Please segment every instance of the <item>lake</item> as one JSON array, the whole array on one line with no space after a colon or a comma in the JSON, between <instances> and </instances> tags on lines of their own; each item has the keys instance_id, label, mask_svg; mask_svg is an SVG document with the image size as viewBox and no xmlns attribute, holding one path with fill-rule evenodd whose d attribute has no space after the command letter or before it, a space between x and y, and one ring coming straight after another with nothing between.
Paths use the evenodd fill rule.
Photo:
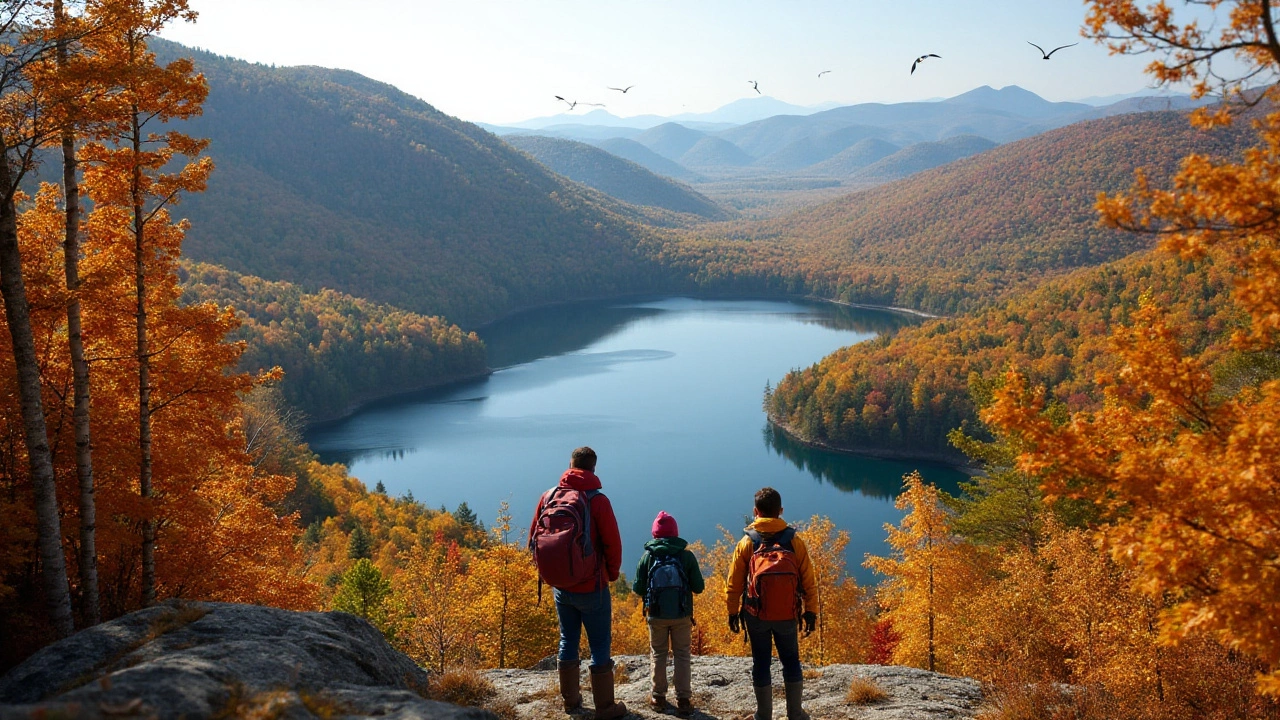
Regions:
<instances>
[{"instance_id":1,"label":"lake","mask_svg":"<svg viewBox=\"0 0 1280 720\"><path fill-rule=\"evenodd\" d=\"M928 463L891 461L813 450L771 431L762 408L763 391L793 368L808 366L838 348L890 333L914 320L902 314L819 303L672 298L649 302L596 302L554 306L523 313L479 330L495 372L485 379L371 404L348 418L310 429L306 439L325 462L342 462L371 489L380 480L392 496L410 492L419 502L453 509L464 500L488 524L503 499L510 500L516 527L526 529L539 495L558 480L574 447L589 444L599 456L597 471L618 517L624 544L624 569L630 577L659 509L675 515L684 538L714 543L722 526L737 536L751 513L753 492L767 484L781 491L786 518L794 523L822 513L850 533L849 566L862 583L873 577L859 565L865 552L885 553L883 524L901 519L892 502L904 474L918 468L927 479L951 490L964 476L957 470Z\"/></svg>"}]
</instances>

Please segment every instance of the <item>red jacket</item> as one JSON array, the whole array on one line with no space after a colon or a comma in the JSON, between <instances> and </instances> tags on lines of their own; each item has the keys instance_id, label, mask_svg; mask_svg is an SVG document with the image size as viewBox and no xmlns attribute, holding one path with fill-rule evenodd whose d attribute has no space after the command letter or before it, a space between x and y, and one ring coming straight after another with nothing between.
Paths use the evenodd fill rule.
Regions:
<instances>
[{"instance_id":1,"label":"red jacket","mask_svg":"<svg viewBox=\"0 0 1280 720\"><path fill-rule=\"evenodd\" d=\"M603 560L603 571L609 582L615 581L619 576L622 558L622 546L617 522L610 502L604 494L596 494L590 502L592 545ZM592 472L571 467L562 476L557 487L574 489L580 491L599 490L602 486L598 477ZM569 592L583 593L600 589L602 582L598 579L564 589ZM530 527L530 536L536 524L549 491L539 498Z\"/></svg>"}]
</instances>

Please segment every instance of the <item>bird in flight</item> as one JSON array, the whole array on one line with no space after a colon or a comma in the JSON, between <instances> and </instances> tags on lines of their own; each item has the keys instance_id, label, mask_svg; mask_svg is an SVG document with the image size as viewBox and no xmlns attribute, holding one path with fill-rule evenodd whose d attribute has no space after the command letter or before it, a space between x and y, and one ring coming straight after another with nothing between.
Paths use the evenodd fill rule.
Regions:
<instances>
[{"instance_id":1,"label":"bird in flight","mask_svg":"<svg viewBox=\"0 0 1280 720\"><path fill-rule=\"evenodd\" d=\"M1029 41L1027 42L1041 52L1043 60L1049 60L1052 54L1059 50L1077 45L1079 43L1073 43L1055 48L1047 53L1039 46Z\"/></svg>"},{"instance_id":2,"label":"bird in flight","mask_svg":"<svg viewBox=\"0 0 1280 720\"><path fill-rule=\"evenodd\" d=\"M915 71L918 65L927 58L932 57L941 59L941 56L935 54L929 53L931 54L926 54L919 57L912 63L910 74L914 74Z\"/></svg>"},{"instance_id":3,"label":"bird in flight","mask_svg":"<svg viewBox=\"0 0 1280 720\"><path fill-rule=\"evenodd\" d=\"M748 83L752 85L753 89L759 94L763 94L759 91L758 86L758 82L753 80L749 80Z\"/></svg>"},{"instance_id":4,"label":"bird in flight","mask_svg":"<svg viewBox=\"0 0 1280 720\"><path fill-rule=\"evenodd\" d=\"M630 89L634 87L634 85L630 85L624 88L611 87L607 87L607 89L618 91L624 94L626 94Z\"/></svg>"},{"instance_id":5,"label":"bird in flight","mask_svg":"<svg viewBox=\"0 0 1280 720\"><path fill-rule=\"evenodd\" d=\"M819 72L817 77L820 78L824 75L829 73L833 71L829 70L825 70Z\"/></svg>"},{"instance_id":6,"label":"bird in flight","mask_svg":"<svg viewBox=\"0 0 1280 720\"><path fill-rule=\"evenodd\" d=\"M573 111L579 103L585 106L602 107L606 106L602 103L596 103L580 102L576 100L570 101L563 97L556 94L555 99L560 100L568 105L568 111Z\"/></svg>"}]
</instances>

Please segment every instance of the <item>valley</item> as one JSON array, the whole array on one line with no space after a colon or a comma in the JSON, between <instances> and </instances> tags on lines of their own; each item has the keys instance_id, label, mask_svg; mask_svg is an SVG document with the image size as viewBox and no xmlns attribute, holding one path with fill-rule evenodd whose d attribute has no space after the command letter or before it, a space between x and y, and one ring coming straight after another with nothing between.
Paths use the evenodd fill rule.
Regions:
<instances>
[{"instance_id":1,"label":"valley","mask_svg":"<svg viewBox=\"0 0 1280 720\"><path fill-rule=\"evenodd\" d=\"M141 701L190 690L190 677L113 690L145 653L205 652L185 639L231 617L271 620L263 657L294 641L288 629L338 625L420 680L392 682L407 708L427 699L537 720L589 689L597 720L691 713L678 676L675 707L639 676L675 626L703 668L732 668L736 679L706 678L693 709L737 716L750 677L757 716L808 720L803 703L838 718L897 712L908 678L964 677L962 704L924 696L907 704L989 720L1161 720L1280 717L1280 484L1280 56L1273 7L1241 0L1180 7L1102 0L1009 13L941 5L919 18L898 5L759 6L733 17L710 6L497 5L482 18L471 5L351 9L338 21L328 0L286 19L272 3L228 13L231 2L11 3L0 93L0 518L0 717L26 717L20 703L92 697L101 715L177 716ZM31 695L22 678L82 641L102 647L102 682ZM207 657L198 715L260 715L226 658ZM299 680L330 660L317 655L297 667L285 700L307 717L337 717L351 708ZM536 520L533 500L560 478L584 500ZM770 635L785 659L781 685L762 662ZM248 16L280 25L268 43ZM738 688L719 705L705 687ZM614 687L647 707L622 709Z\"/></svg>"}]
</instances>

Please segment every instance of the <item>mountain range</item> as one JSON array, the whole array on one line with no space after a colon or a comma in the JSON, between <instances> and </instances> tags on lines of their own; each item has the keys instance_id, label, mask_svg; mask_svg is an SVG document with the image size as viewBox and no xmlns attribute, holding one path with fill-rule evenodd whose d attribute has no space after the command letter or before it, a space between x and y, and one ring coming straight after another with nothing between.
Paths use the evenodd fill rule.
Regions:
<instances>
[{"instance_id":1,"label":"mountain range","mask_svg":"<svg viewBox=\"0 0 1280 720\"><path fill-rule=\"evenodd\" d=\"M589 142L659 174L696 185L731 178L737 182L764 182L787 188L795 178L827 177L856 188L900 178L1007 142L1077 122L1125 113L1189 108L1194 104L1183 96L1127 96L1105 106L1066 102L1051 102L1014 85L997 90L986 86L940 101L890 104L870 103L820 110L806 107L805 112L789 112L726 127L670 120L652 125L663 118L648 115L630 124L599 109L580 117L593 121L589 124L560 124L561 115L529 122L526 129L497 128L508 139L530 134ZM767 98L759 98L753 107L766 107ZM885 163L876 169L866 170L868 164Z\"/></svg>"}]
</instances>

